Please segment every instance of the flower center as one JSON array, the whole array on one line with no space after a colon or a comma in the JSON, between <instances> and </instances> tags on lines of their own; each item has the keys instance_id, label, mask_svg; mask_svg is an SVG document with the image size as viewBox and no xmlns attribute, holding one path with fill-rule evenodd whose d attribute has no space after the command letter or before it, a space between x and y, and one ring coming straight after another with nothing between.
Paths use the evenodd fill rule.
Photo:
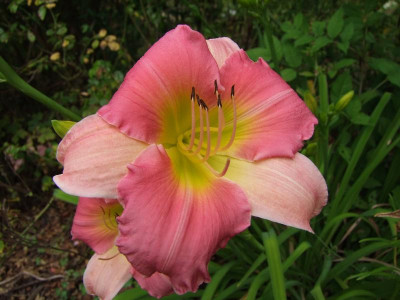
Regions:
<instances>
[{"instance_id":1,"label":"flower center","mask_svg":"<svg viewBox=\"0 0 400 300\"><path fill-rule=\"evenodd\" d=\"M218 127L210 127L209 110L206 104L195 91L195 87L192 87L191 98L191 115L192 119L191 126L191 130L186 131L178 137L178 147L185 156L193 157L196 162L205 164L210 171L217 177L221 177L225 175L229 167L230 159L228 158L222 171L219 172L212 168L207 162L208 159L219 152L228 150L232 145L235 138L237 121L236 112L236 107L234 97L234 84L231 88L231 99L233 110L233 115L232 130L230 138L227 144L221 147L222 134L224 130L225 124L224 114L222 108L221 96L218 91L217 81L214 81L215 88L214 93L217 98L218 114ZM199 108L199 127L196 127L196 102ZM216 134L216 142L214 148L211 142L211 135L212 133ZM206 133L206 139L203 137Z\"/></svg>"}]
</instances>

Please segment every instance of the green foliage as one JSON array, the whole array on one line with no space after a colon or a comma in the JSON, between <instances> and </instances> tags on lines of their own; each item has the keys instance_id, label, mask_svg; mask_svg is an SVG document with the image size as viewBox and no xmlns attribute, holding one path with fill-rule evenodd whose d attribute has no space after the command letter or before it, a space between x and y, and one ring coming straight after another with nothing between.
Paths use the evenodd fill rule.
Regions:
<instances>
[{"instance_id":1,"label":"green foliage","mask_svg":"<svg viewBox=\"0 0 400 300\"><path fill-rule=\"evenodd\" d=\"M396 299L400 297L398 220L394 211L400 209L400 138L399 134L400 124L400 51L398 15L385 7L383 1L315 1L237 1L140 1L100 2L94 6L84 1L56 2L12 0L6 8L0 8L4 20L0 25L0 41L5 59L16 68L21 77L75 113L84 116L94 113L102 105L106 104L121 83L126 72L160 36L180 23L186 23L202 32L206 37L229 36L245 49L252 60L264 59L299 93L320 121L315 133L302 151L314 161L326 178L330 195L328 203L320 215L311 221L316 235L255 218L249 229L231 240L225 248L217 252L209 266L212 282L194 294L172 295L164 299L319 299ZM50 120L63 118L52 111L46 112L6 86L6 77L0 76L2 99L0 129L1 149L7 170L1 170L0 179L7 188L7 201L14 203L29 202L35 194L47 195L76 205L78 199L55 188L52 195L51 177L61 170L54 158L58 139L50 127ZM133 281L130 288L119 295L115 299L153 299ZM57 134L64 136L70 125L57 120L53 125ZM57 291L56 298L68 299L65 280ZM0 253L7 250L2 246L3 236L0 235ZM16 184L22 177L27 185Z\"/></svg>"}]
</instances>

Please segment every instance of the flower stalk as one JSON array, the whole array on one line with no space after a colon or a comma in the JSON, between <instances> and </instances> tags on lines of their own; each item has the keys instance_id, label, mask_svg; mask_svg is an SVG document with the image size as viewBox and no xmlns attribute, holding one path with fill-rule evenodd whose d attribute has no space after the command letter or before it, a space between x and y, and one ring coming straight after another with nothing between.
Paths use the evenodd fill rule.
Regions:
<instances>
[{"instance_id":1,"label":"flower stalk","mask_svg":"<svg viewBox=\"0 0 400 300\"><path fill-rule=\"evenodd\" d=\"M0 71L4 76L4 77L9 84L19 90L26 95L32 98L46 106L51 109L61 114L65 117L74 121L78 121L81 120L81 117L63 106L59 104L30 85L19 76L8 64L0 55Z\"/></svg>"}]
</instances>

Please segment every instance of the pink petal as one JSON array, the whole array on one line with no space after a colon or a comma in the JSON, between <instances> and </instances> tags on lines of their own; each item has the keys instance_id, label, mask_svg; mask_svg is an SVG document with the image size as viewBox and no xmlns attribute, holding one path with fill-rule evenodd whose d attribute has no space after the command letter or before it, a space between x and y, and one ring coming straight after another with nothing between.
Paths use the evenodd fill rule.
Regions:
<instances>
[{"instance_id":1,"label":"pink petal","mask_svg":"<svg viewBox=\"0 0 400 300\"><path fill-rule=\"evenodd\" d=\"M98 113L109 123L116 126L130 137L150 143L175 143L177 136L190 128L191 124L191 103L190 98L192 87L196 88L196 92L210 106L215 105L216 101L214 94L214 79L219 83L219 73L217 64L210 52L203 36L186 25L180 25L175 29L170 31L152 46L127 74L123 83L108 105L101 108Z\"/></svg>"},{"instance_id":2,"label":"pink petal","mask_svg":"<svg viewBox=\"0 0 400 300\"><path fill-rule=\"evenodd\" d=\"M245 191L252 208L252 215L287 225L307 230L313 232L308 222L312 217L316 216L327 203L327 186L323 177L315 165L306 157L299 153L292 158L273 158L255 162L248 162L231 158L231 164L226 176L235 182ZM222 167L224 162L221 158L215 168ZM217 159L213 158L215 163Z\"/></svg>"},{"instance_id":3,"label":"pink petal","mask_svg":"<svg viewBox=\"0 0 400 300\"><path fill-rule=\"evenodd\" d=\"M143 289L147 290L150 295L154 297L159 298L166 296L174 292L173 291L170 279L167 275L158 272L154 273L149 277L143 275L132 268L132 274L141 287Z\"/></svg>"},{"instance_id":4,"label":"pink petal","mask_svg":"<svg viewBox=\"0 0 400 300\"><path fill-rule=\"evenodd\" d=\"M90 260L84 273L83 280L86 289L89 294L96 295L102 300L111 300L131 277L131 266L125 257L125 256L119 253L117 247L113 247L103 255L94 254Z\"/></svg>"},{"instance_id":5,"label":"pink petal","mask_svg":"<svg viewBox=\"0 0 400 300\"><path fill-rule=\"evenodd\" d=\"M112 198L117 198L117 193L116 189L118 181L127 173L127 166L147 145L130 138L119 132L117 128L108 124L96 115L91 115L82 120L72 127L59 145L57 152L57 158L60 163L64 165L63 175L58 175L53 178L54 182L66 193L83 197Z\"/></svg>"},{"instance_id":6,"label":"pink petal","mask_svg":"<svg viewBox=\"0 0 400 300\"><path fill-rule=\"evenodd\" d=\"M236 137L233 145L228 151L228 155L248 160L258 160L271 157L281 156L292 157L303 146L303 140L307 140L312 136L317 119L289 85L261 59L256 63L250 60L244 51L240 50L231 55L221 69L221 79L226 91L221 95L224 100L222 104L226 115L227 128L224 130L230 135L232 128L232 107L230 99L230 87L235 84L235 97L237 109L237 126Z\"/></svg>"},{"instance_id":7,"label":"pink petal","mask_svg":"<svg viewBox=\"0 0 400 300\"><path fill-rule=\"evenodd\" d=\"M89 245L96 253L101 254L107 251L114 246L114 243L118 233L117 223L115 218L122 213L122 206L115 200L106 202L103 198L87 198L81 197L79 200L74 218L71 232L73 239L77 239L82 241Z\"/></svg>"},{"instance_id":8,"label":"pink petal","mask_svg":"<svg viewBox=\"0 0 400 300\"><path fill-rule=\"evenodd\" d=\"M239 50L240 50L239 46L233 41L229 38L225 37L221 37L223 38L208 39L207 42L208 47L213 56L217 62L219 68L223 67L222 66L225 62L228 57L233 53Z\"/></svg>"},{"instance_id":9,"label":"pink petal","mask_svg":"<svg viewBox=\"0 0 400 300\"><path fill-rule=\"evenodd\" d=\"M136 270L146 276L150 276L156 272L162 273L170 277L175 293L182 294L188 291L196 291L200 284L210 279L207 270L207 265L212 255L220 248L225 246L229 239L249 226L250 218L250 207L244 194L238 186L227 180L214 177L209 171L202 169L203 166L194 164L185 157L175 148L168 149L168 155L162 146L151 145L129 167L129 174L120 181L118 189L124 208L122 216L118 218L120 233L116 243L121 252L125 254L132 265Z\"/></svg>"}]
</instances>

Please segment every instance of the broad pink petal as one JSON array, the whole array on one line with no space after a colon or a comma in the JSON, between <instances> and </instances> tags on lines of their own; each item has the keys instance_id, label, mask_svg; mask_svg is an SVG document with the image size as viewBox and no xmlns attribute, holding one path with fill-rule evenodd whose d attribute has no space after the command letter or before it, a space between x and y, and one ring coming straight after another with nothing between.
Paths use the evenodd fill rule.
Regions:
<instances>
[{"instance_id":1,"label":"broad pink petal","mask_svg":"<svg viewBox=\"0 0 400 300\"><path fill-rule=\"evenodd\" d=\"M97 115L92 115L83 119L71 128L59 145L57 152L57 158L60 163L64 165L63 174L53 177L54 181L64 192L74 195L84 197L112 198L117 199L117 183L127 172L127 165L135 159L136 157L147 145L136 140L130 138L123 134L115 127L110 125L104 121Z\"/></svg>"},{"instance_id":2,"label":"broad pink petal","mask_svg":"<svg viewBox=\"0 0 400 300\"><path fill-rule=\"evenodd\" d=\"M103 198L87 198L81 197L79 200L73 222L71 233L73 239L77 239L82 241L89 245L96 253L101 254L107 251L114 246L115 240L118 234L118 230L116 221L116 217L122 213L122 206L115 200L106 202Z\"/></svg>"},{"instance_id":3,"label":"broad pink petal","mask_svg":"<svg viewBox=\"0 0 400 300\"><path fill-rule=\"evenodd\" d=\"M154 273L149 277L143 275L132 268L132 274L135 279L139 284L141 288L147 290L150 295L154 297L159 298L166 296L174 292L173 290L170 279L167 275L159 273L158 272Z\"/></svg>"},{"instance_id":4,"label":"broad pink petal","mask_svg":"<svg viewBox=\"0 0 400 300\"><path fill-rule=\"evenodd\" d=\"M221 69L221 79L226 91L222 94L224 111L227 126L224 133L230 135L232 128L232 107L230 99L230 87L235 84L235 98L237 109L237 127L236 136L233 146L227 151L228 155L248 160L258 160L271 157L281 156L292 157L303 146L303 140L307 140L312 136L317 120L296 93L277 73L272 70L264 60L260 59L256 63L250 60L244 50L239 50L231 55Z\"/></svg>"},{"instance_id":5,"label":"broad pink petal","mask_svg":"<svg viewBox=\"0 0 400 300\"><path fill-rule=\"evenodd\" d=\"M86 289L89 294L96 295L102 300L111 300L131 277L131 266L124 255L120 254L117 248L115 246L102 255L94 254L88 264L84 273L83 280Z\"/></svg>"},{"instance_id":6,"label":"broad pink petal","mask_svg":"<svg viewBox=\"0 0 400 300\"><path fill-rule=\"evenodd\" d=\"M252 215L287 225L303 229L313 232L309 224L309 220L320 212L322 208L327 202L327 186L323 177L317 168L308 158L298 152L293 158L273 158L255 162L249 162L235 159L231 159L230 168L225 176L237 183L244 191L247 196L252 208ZM223 159L213 158L214 162L216 168L220 168L224 163Z\"/></svg>"},{"instance_id":7,"label":"broad pink petal","mask_svg":"<svg viewBox=\"0 0 400 300\"><path fill-rule=\"evenodd\" d=\"M240 49L239 47L234 41L227 37L220 37L222 38L209 39L207 40L207 44L210 51L217 62L219 68L221 68L224 63L229 56Z\"/></svg>"},{"instance_id":8,"label":"broad pink petal","mask_svg":"<svg viewBox=\"0 0 400 300\"><path fill-rule=\"evenodd\" d=\"M119 193L124 209L122 216L118 218L120 234L116 243L122 253L126 255L128 259L136 270L146 276L150 276L156 272L162 273L168 276L176 293L182 294L188 291L196 291L201 282L206 282L210 279L207 270L207 265L212 255L220 248L225 246L229 239L249 226L250 218L250 206L242 190L235 184L225 179L215 177L198 165L192 163L174 148L168 149L168 155L162 146L150 145L129 167L129 174L121 180L118 186Z\"/></svg>"},{"instance_id":9,"label":"broad pink petal","mask_svg":"<svg viewBox=\"0 0 400 300\"><path fill-rule=\"evenodd\" d=\"M175 143L177 136L190 128L191 124L191 103L190 98L192 87L196 88L196 92L210 107L216 104L214 93L214 79L219 83L219 73L217 64L210 52L203 36L186 25L180 25L168 32L157 42L152 46L127 74L124 81L119 89L115 94L109 104L101 108L98 113L109 123L116 126L129 136L150 143Z\"/></svg>"}]
</instances>

